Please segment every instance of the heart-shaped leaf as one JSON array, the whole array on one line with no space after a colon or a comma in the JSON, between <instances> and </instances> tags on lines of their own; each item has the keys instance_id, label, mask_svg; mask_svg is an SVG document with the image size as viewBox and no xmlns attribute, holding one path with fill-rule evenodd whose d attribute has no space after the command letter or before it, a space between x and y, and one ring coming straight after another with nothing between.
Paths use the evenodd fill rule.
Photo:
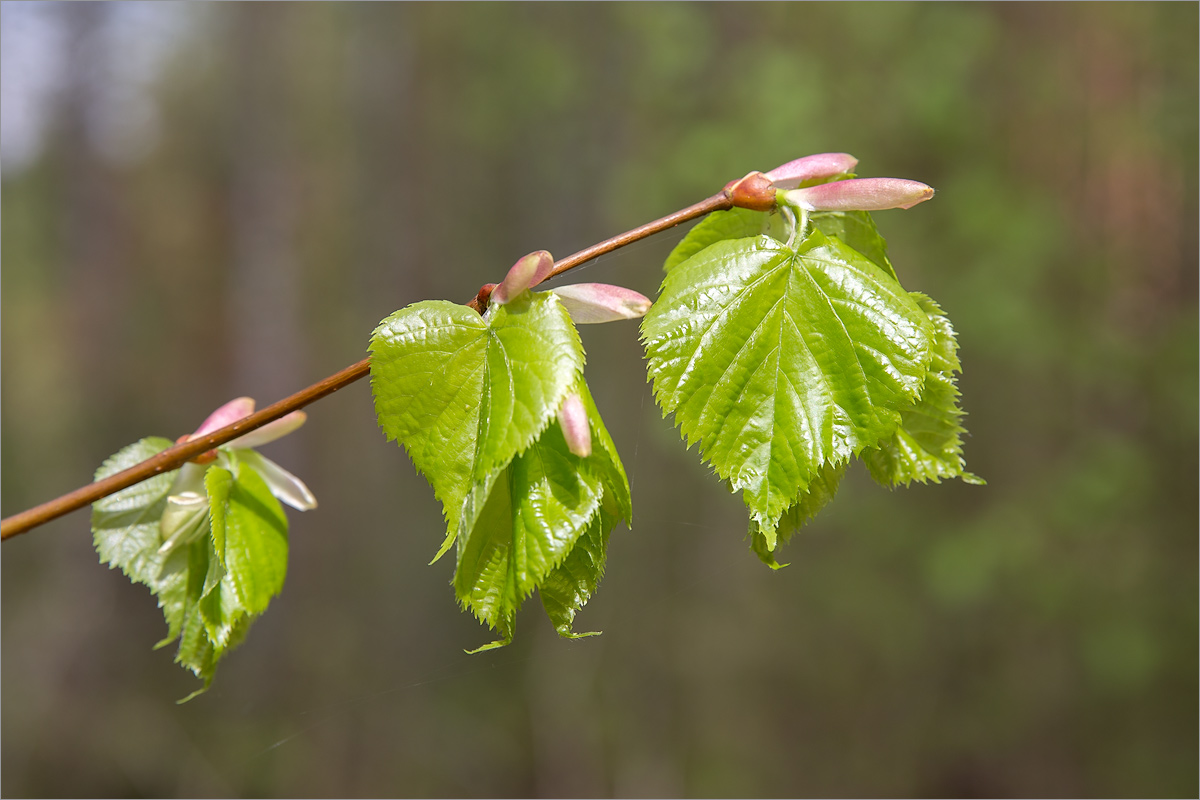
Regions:
<instances>
[{"instance_id":1,"label":"heart-shaped leaf","mask_svg":"<svg viewBox=\"0 0 1200 800\"><path fill-rule=\"evenodd\" d=\"M896 431L902 411L914 402L926 375L934 330L926 314L884 269L838 240L814 230L794 249L766 236L719 241L674 267L664 279L660 297L641 324L655 393L664 413L672 413L688 442L699 441L703 455L745 500L772 550L776 523L826 463L835 466Z\"/></svg>"},{"instance_id":2,"label":"heart-shaped leaf","mask_svg":"<svg viewBox=\"0 0 1200 800\"><path fill-rule=\"evenodd\" d=\"M387 436L402 444L443 505L448 531L439 556L451 546L460 531L463 505L476 483L488 479L526 449L556 416L559 405L582 371L584 359L581 343L567 312L551 293L523 292L506 305L492 306L483 318L467 307L443 301L423 301L391 314L374 332L371 343L372 388L379 422Z\"/></svg>"}]
</instances>

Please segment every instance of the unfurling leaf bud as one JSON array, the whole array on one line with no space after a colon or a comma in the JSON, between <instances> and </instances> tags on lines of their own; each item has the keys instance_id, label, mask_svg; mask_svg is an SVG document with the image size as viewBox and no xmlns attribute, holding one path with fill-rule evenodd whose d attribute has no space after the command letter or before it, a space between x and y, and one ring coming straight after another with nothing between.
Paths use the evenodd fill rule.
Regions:
<instances>
[{"instance_id":1,"label":"unfurling leaf bud","mask_svg":"<svg viewBox=\"0 0 1200 800\"><path fill-rule=\"evenodd\" d=\"M570 452L583 459L591 455L591 440L590 427L586 411L579 394L571 392L564 400L557 414L558 421Z\"/></svg>"},{"instance_id":2,"label":"unfurling leaf bud","mask_svg":"<svg viewBox=\"0 0 1200 800\"><path fill-rule=\"evenodd\" d=\"M621 287L598 283L581 283L552 288L551 292L557 295L575 323L580 324L602 323L626 319L635 319L644 316L652 304L648 298L635 291Z\"/></svg>"},{"instance_id":3,"label":"unfurling leaf bud","mask_svg":"<svg viewBox=\"0 0 1200 800\"><path fill-rule=\"evenodd\" d=\"M787 191L785 195L787 201L809 211L844 211L857 210L872 211L896 208L907 209L932 197L935 191L926 184L910 180L890 178L867 178L838 181Z\"/></svg>"},{"instance_id":4,"label":"unfurling leaf bud","mask_svg":"<svg viewBox=\"0 0 1200 800\"><path fill-rule=\"evenodd\" d=\"M492 291L491 300L497 304L506 304L521 293L545 280L553 268L554 260L548 251L536 251L519 259L510 269L503 281Z\"/></svg>"},{"instance_id":5,"label":"unfurling leaf bud","mask_svg":"<svg viewBox=\"0 0 1200 800\"><path fill-rule=\"evenodd\" d=\"M768 211L775 207L776 201L776 187L768 177L762 173L755 171L748 174L741 179L733 181L726 185L724 192L730 199L734 207L743 208L756 211Z\"/></svg>"},{"instance_id":6,"label":"unfurling leaf bud","mask_svg":"<svg viewBox=\"0 0 1200 800\"><path fill-rule=\"evenodd\" d=\"M225 427L252 414L255 409L255 402L253 398L247 397L240 397L226 403L210 414L197 430L188 437L189 440L203 436Z\"/></svg>"},{"instance_id":7,"label":"unfurling leaf bud","mask_svg":"<svg viewBox=\"0 0 1200 800\"><path fill-rule=\"evenodd\" d=\"M766 177L771 180L777 189L794 189L804 182L817 179L828 178L851 171L859 163L855 157L846 153L822 153L808 156L794 160L765 173Z\"/></svg>"},{"instance_id":8,"label":"unfurling leaf bud","mask_svg":"<svg viewBox=\"0 0 1200 800\"><path fill-rule=\"evenodd\" d=\"M203 523L209 511L208 496L194 491L185 491L178 494L169 496L160 520L160 530L163 543L159 549L159 553L167 553L182 545L195 540L201 532Z\"/></svg>"}]
</instances>

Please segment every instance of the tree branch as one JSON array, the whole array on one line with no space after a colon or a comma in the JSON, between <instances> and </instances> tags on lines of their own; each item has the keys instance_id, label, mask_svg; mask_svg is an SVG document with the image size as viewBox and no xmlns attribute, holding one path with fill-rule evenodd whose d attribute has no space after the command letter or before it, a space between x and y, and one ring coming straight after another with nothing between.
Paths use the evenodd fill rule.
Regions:
<instances>
[{"instance_id":1,"label":"tree branch","mask_svg":"<svg viewBox=\"0 0 1200 800\"><path fill-rule=\"evenodd\" d=\"M175 469L201 454L326 396L368 375L370 370L369 359L365 359L305 389L260 410L230 425L201 437L176 445L137 465L35 507L0 520L0 539L6 540L153 476ZM550 277L558 275L626 245L711 212L734 207L729 191L725 190L689 207L608 239L556 262ZM486 307L492 285L486 285L468 305L481 313Z\"/></svg>"}]
</instances>

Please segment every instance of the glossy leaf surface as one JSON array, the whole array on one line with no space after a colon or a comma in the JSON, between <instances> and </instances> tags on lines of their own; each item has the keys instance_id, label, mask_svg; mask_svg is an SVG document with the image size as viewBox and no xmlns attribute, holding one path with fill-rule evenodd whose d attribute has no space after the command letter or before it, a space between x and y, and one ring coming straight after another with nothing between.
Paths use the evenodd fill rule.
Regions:
<instances>
[{"instance_id":1,"label":"glossy leaf surface","mask_svg":"<svg viewBox=\"0 0 1200 800\"><path fill-rule=\"evenodd\" d=\"M689 444L699 440L702 454L745 500L768 542L778 521L825 464L837 465L896 431L902 411L915 400L927 373L933 329L928 317L887 272L845 244L814 229L794 250L767 236L719 241L674 267L665 278L659 299L641 325L655 394L664 412L673 414Z\"/></svg>"},{"instance_id":2,"label":"glossy leaf surface","mask_svg":"<svg viewBox=\"0 0 1200 800\"><path fill-rule=\"evenodd\" d=\"M981 484L985 481L965 470L962 454L962 436L966 433L961 423L964 413L959 406L959 395L955 375L961 371L955 334L949 319L933 300L919 293L913 293L913 297L927 314L935 330L931 361L919 401L903 412L900 426L890 438L863 453L862 457L874 479L885 486L892 487L914 481L939 483L942 479L959 478L968 483Z\"/></svg>"},{"instance_id":3,"label":"glossy leaf surface","mask_svg":"<svg viewBox=\"0 0 1200 800\"><path fill-rule=\"evenodd\" d=\"M513 637L516 610L535 589L546 590L549 579L553 606L546 609L559 632L568 636L574 613L586 603L602 574L607 536L619 518L629 519L629 491L625 473L582 380L575 387L583 399L596 448L585 458L570 452L559 425L548 426L535 442L492 478L476 484L464 507L463 532L459 538L454 585L458 600L480 620L498 632L502 638L481 649L507 644Z\"/></svg>"},{"instance_id":4,"label":"glossy leaf surface","mask_svg":"<svg viewBox=\"0 0 1200 800\"><path fill-rule=\"evenodd\" d=\"M582 370L584 357L577 333L562 305L549 293L525 292L506 305L492 307L484 317L466 307L445 301L423 301L391 314L376 330L371 341L372 386L379 423L388 437L402 443L418 470L429 480L443 506L448 532L441 552L447 550L459 533L463 506L476 482L488 480L535 440L555 416L564 396Z\"/></svg>"}]
</instances>

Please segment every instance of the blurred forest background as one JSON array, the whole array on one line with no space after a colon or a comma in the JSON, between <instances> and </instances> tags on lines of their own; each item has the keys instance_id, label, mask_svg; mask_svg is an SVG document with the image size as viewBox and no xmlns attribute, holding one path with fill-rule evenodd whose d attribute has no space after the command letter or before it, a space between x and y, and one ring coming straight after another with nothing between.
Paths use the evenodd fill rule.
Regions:
<instances>
[{"instance_id":1,"label":"blurred forest background","mask_svg":"<svg viewBox=\"0 0 1200 800\"><path fill-rule=\"evenodd\" d=\"M26 4L2 3L2 503L5 516L85 483L105 457L142 436L190 433L215 406L245 393L267 404L362 358L373 326L392 310L426 297L466 301L525 252L545 247L559 257L710 195L730 179L816 151L851 151L863 175L917 178L939 189L934 203L876 215L905 287L933 295L954 319L962 347L967 466L990 482L882 490L856 467L837 501L783 551L791 567L773 574L747 550L744 508L679 440L652 402L633 322L584 329L589 382L634 482L635 528L614 532L605 580L577 626L606 632L596 639L559 641L533 598L508 649L465 656L491 636L453 602L450 561L426 565L443 538L438 503L401 450L378 432L366 381L315 404L303 432L265 450L308 482L322 506L293 520L288 586L201 699L175 706L197 683L153 645L165 629L149 593L99 564L81 511L2 547L2 793L7 796L417 796L1194 795L1198 792L1197 7L1195 3L952 4ZM627 285L653 297L679 229L619 252L568 277Z\"/></svg>"}]
</instances>

